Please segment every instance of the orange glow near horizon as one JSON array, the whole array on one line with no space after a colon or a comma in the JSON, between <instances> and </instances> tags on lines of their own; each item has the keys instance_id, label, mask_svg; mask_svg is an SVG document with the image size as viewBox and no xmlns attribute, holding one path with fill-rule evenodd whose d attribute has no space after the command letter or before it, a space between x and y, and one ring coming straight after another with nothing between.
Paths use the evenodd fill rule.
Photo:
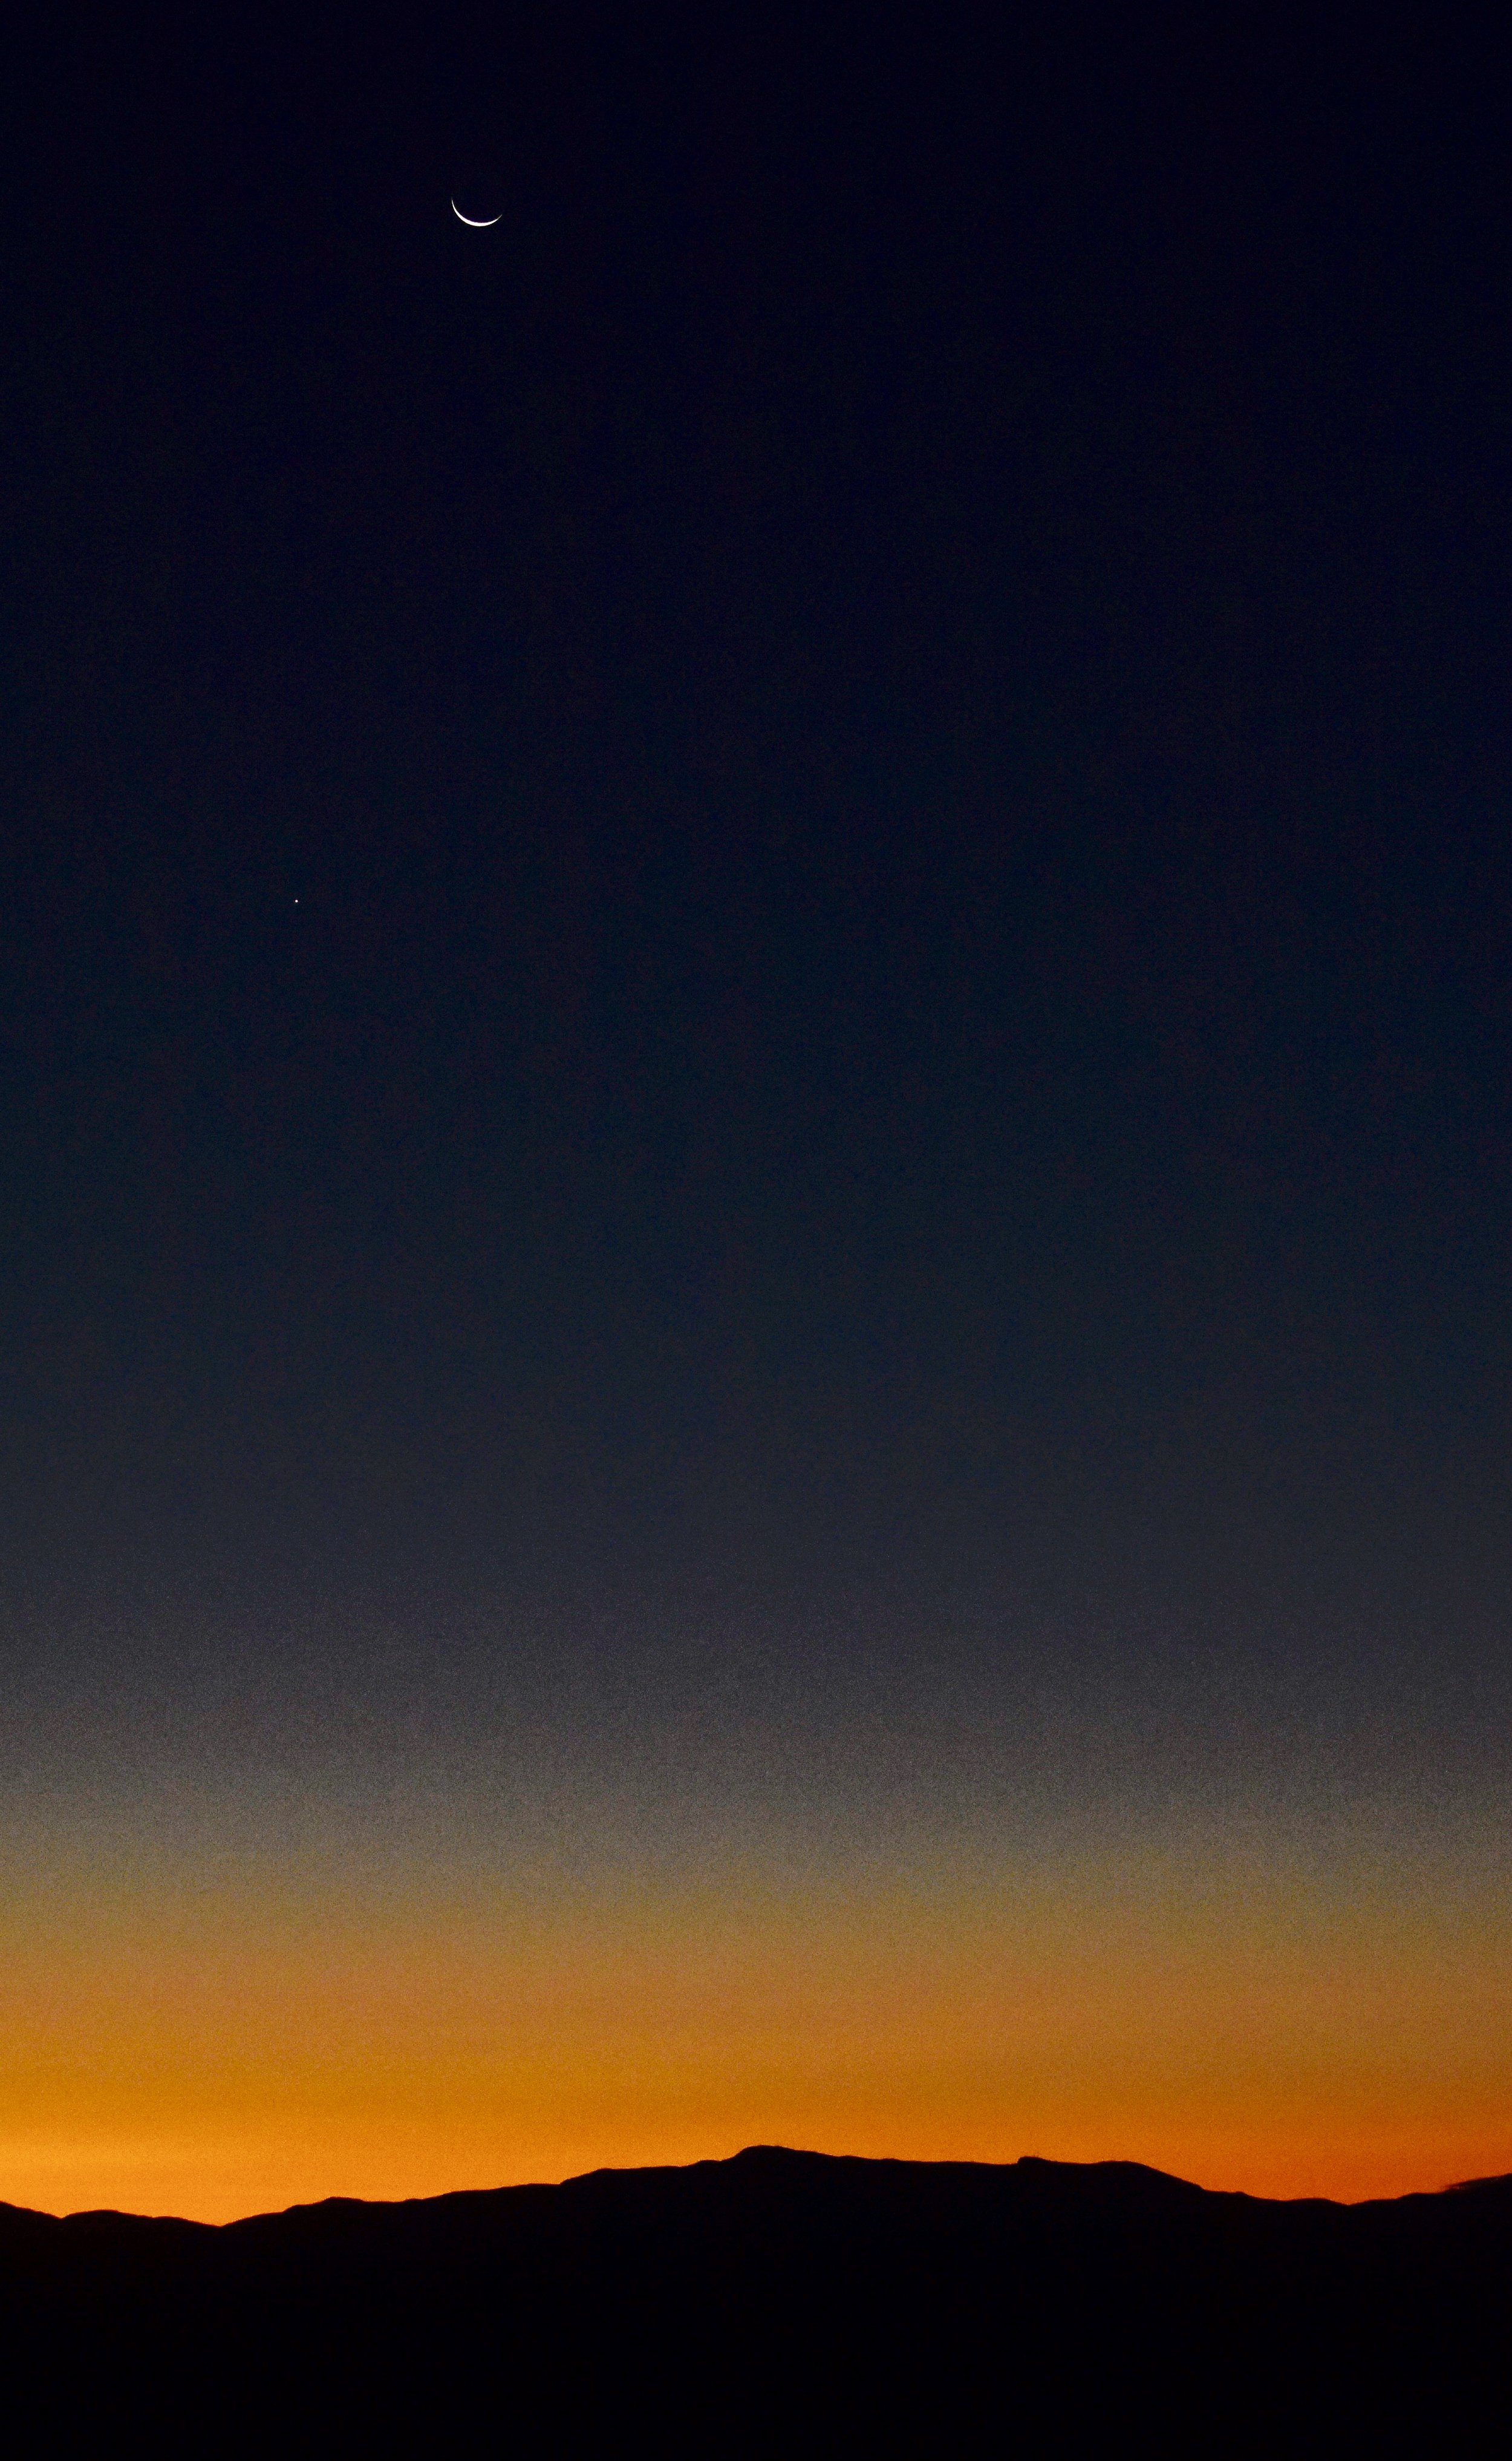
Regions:
<instances>
[{"instance_id":1,"label":"orange glow near horizon","mask_svg":"<svg viewBox=\"0 0 1512 2461\"><path fill-rule=\"evenodd\" d=\"M107 2205L217 2220L337 2194L384 2199L729 2153L755 2140L905 2158L1140 2160L1217 2188L1359 2199L1512 2169L1512 2123L1503 2087L1512 2047L1512 1971L1499 1901L1355 1886L1331 1903L1294 1877L1185 1872L1149 1857L1139 1867L911 1890L875 1875L822 1889L518 1886L381 1897L336 1888L68 1889L9 1908L0 1995L0 2200L61 2212Z\"/></svg>"}]
</instances>

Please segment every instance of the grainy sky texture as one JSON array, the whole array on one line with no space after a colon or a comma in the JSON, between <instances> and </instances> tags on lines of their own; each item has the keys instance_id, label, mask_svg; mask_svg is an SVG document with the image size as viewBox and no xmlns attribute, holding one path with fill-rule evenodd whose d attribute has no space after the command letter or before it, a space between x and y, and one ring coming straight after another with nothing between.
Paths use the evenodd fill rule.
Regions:
<instances>
[{"instance_id":1,"label":"grainy sky texture","mask_svg":"<svg viewBox=\"0 0 1512 2461\"><path fill-rule=\"evenodd\" d=\"M328 2193L406 2194L783 2141L896 2154L1137 2156L1214 2185L1362 2196L1512 2168L1509 1770L1509 256L1501 62L1382 25L1374 41L1054 11L1054 23L559 15L543 32L184 26L18 57L8 112L0 1252L0 2198L223 2215Z\"/></svg>"}]
</instances>

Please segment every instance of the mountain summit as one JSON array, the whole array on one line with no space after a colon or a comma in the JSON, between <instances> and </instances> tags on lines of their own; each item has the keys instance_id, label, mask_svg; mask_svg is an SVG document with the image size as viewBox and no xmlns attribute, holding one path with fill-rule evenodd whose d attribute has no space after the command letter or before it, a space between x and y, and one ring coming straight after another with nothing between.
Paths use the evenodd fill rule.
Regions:
<instances>
[{"instance_id":1,"label":"mountain summit","mask_svg":"<svg viewBox=\"0 0 1512 2461\"><path fill-rule=\"evenodd\" d=\"M1399 2449L1468 2450L1501 2368L1512 2269L1512 2177L1356 2207L1212 2193L1133 2163L923 2164L752 2147L732 2158L387 2205L334 2198L220 2227L107 2213L53 2217L0 2206L0 2334L10 2411L37 2451L98 2450L147 2436L157 2451L765 2453L794 2440L830 2453L1110 2452L1130 2442L1203 2454Z\"/></svg>"}]
</instances>

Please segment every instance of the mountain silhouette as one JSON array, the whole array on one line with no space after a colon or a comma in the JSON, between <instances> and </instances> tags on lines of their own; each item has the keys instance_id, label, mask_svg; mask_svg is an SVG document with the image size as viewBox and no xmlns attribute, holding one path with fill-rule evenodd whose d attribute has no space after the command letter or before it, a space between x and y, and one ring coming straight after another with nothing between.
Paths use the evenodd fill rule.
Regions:
<instances>
[{"instance_id":1,"label":"mountain silhouette","mask_svg":"<svg viewBox=\"0 0 1512 2461\"><path fill-rule=\"evenodd\" d=\"M104 2212L55 2218L0 2205L0 2363L17 2451L563 2453L1115 2453L1471 2452L1500 2433L1512 2270L1512 2176L1354 2207L1213 2193L1134 2163L917 2164L759 2148L685 2168L601 2171L567 2182L376 2205L338 2198L219 2227Z\"/></svg>"}]
</instances>

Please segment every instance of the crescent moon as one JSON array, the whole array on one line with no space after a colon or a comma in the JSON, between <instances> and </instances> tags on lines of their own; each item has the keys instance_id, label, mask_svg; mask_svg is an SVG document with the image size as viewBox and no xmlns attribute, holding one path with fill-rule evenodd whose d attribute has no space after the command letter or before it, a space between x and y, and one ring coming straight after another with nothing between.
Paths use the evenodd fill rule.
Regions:
<instances>
[{"instance_id":1,"label":"crescent moon","mask_svg":"<svg viewBox=\"0 0 1512 2461\"><path fill-rule=\"evenodd\" d=\"M461 213L452 200L452 209L460 223L469 227L481 229L494 226L501 218L501 213L484 221L478 221Z\"/></svg>"}]
</instances>

